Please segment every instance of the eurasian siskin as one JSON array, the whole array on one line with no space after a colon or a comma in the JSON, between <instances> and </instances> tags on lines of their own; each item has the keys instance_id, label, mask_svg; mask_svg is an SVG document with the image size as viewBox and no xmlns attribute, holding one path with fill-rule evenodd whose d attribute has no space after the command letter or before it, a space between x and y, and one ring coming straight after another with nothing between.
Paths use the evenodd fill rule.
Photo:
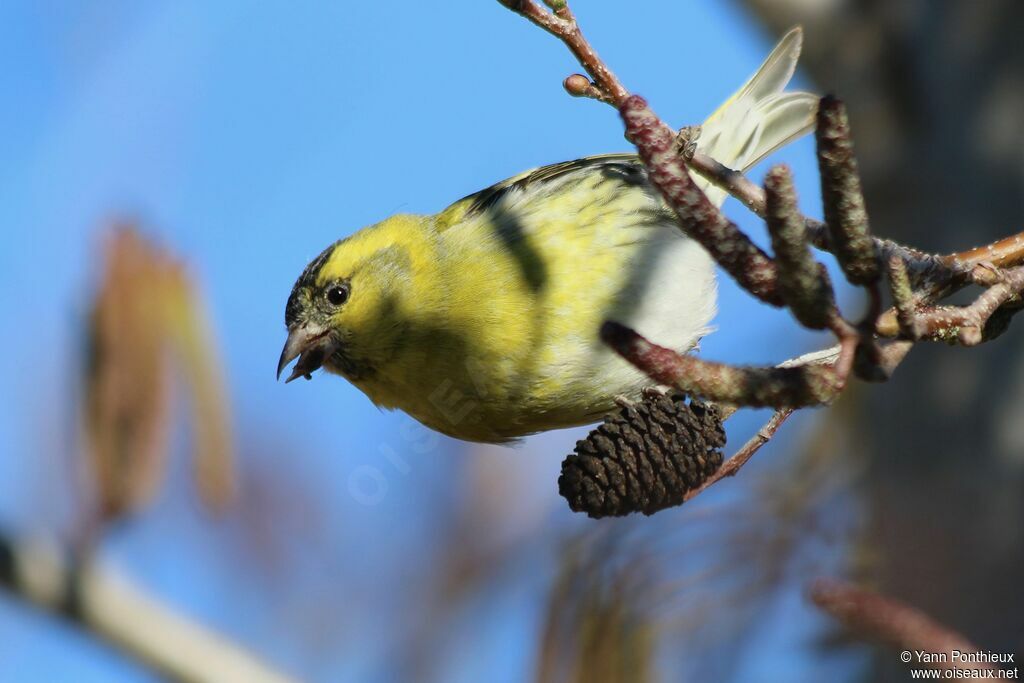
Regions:
<instances>
[{"instance_id":1,"label":"eurasian siskin","mask_svg":"<svg viewBox=\"0 0 1024 683\"><path fill-rule=\"evenodd\" d=\"M614 407L616 398L634 398L652 381L605 346L597 336L602 322L611 319L633 327L660 345L689 352L708 331L716 306L714 263L703 249L680 231L673 215L647 180L646 170L634 154L604 154L531 170L462 199L434 216L396 215L331 245L305 268L290 294L284 316L289 335L279 361L278 374L298 356L290 380L320 368L344 376L380 407L401 409L432 429L465 440L500 443L531 433L593 422ZM806 93L783 93L799 58L802 36L796 28L781 41L754 76L703 124L699 149L730 167L744 169L812 128L818 98ZM713 202L721 204L725 193L697 178Z\"/></svg>"}]
</instances>

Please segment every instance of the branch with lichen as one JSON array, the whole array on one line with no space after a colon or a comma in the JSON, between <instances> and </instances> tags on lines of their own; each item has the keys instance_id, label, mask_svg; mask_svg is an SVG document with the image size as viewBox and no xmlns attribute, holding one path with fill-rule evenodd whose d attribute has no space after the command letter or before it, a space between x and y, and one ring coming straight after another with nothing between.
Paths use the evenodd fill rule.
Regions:
<instances>
[{"instance_id":1,"label":"branch with lichen","mask_svg":"<svg viewBox=\"0 0 1024 683\"><path fill-rule=\"evenodd\" d=\"M696 358L653 344L638 332L610 320L601 329L602 340L658 383L695 397L732 407L773 407L777 411L756 437L731 458L726 476L734 474L795 409L831 403L846 388L850 374L869 382L886 381L918 341L943 341L971 347L999 336L1020 307L1024 283L1024 232L986 246L942 256L872 236L845 106L831 95L820 100L815 133L825 221L808 217L799 212L790 171L779 165L770 170L763 188L699 151L691 128L677 132L656 115L644 98L629 92L586 40L566 0L544 0L546 8L534 0L498 0L502 4L563 41L588 74L571 74L562 84L570 95L593 99L615 107L648 172L649 180L675 215L681 231L699 243L742 288L762 302L790 310L799 324L811 330L831 330L838 342L838 352L828 362L772 367L739 367ZM641 488L644 481L664 486L648 456L653 443L638 422L629 448L615 442L610 450L590 436L576 446L591 450L589 458L611 455L626 463L623 480L639 492L633 506L616 504L617 514L652 509ZM691 170L732 195L766 222L774 254L768 255L714 205L692 179ZM810 245L832 253L849 283L866 290L869 311L856 322L843 317L823 265L813 260ZM614 484L593 474L577 476L569 504L575 509L586 509L588 499L606 515ZM695 484L685 477L677 479L687 488L656 499L683 502L722 477L711 473ZM939 305L940 300L969 285L980 285L986 290L967 306ZM888 310L882 305L886 294L892 303Z\"/></svg>"}]
</instances>

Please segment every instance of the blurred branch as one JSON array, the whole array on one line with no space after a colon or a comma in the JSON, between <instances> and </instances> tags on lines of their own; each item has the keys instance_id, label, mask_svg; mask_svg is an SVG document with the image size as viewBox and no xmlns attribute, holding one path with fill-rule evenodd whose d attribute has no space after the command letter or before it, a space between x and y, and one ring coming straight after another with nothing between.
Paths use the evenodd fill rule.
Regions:
<instances>
[{"instance_id":1,"label":"blurred branch","mask_svg":"<svg viewBox=\"0 0 1024 683\"><path fill-rule=\"evenodd\" d=\"M218 634L188 620L95 560L96 543L113 522L133 516L152 501L165 480L171 406L168 396L174 375L185 375L192 411L194 466L197 486L209 508L222 510L234 494L233 444L229 424L229 408L217 353L201 305L181 262L143 237L132 225L119 225L106 240L101 278L84 335L86 352L81 407L86 465L92 482L90 505L76 517L85 521L74 541L61 548L54 543L0 536L0 584L25 601L62 616L176 681L288 681Z\"/></svg>"},{"instance_id":2,"label":"blurred branch","mask_svg":"<svg viewBox=\"0 0 1024 683\"><path fill-rule=\"evenodd\" d=\"M996 670L982 656L981 661L965 661L951 654L955 651L967 654L980 653L979 649L960 634L950 630L917 610L896 600L840 580L821 579L810 587L810 599L819 607L852 631L900 650L933 654L945 653L944 662L919 660L916 656L911 661L915 664L924 664L934 669Z\"/></svg>"},{"instance_id":3,"label":"blurred branch","mask_svg":"<svg viewBox=\"0 0 1024 683\"><path fill-rule=\"evenodd\" d=\"M176 681L195 683L211 681L245 681L249 683L287 683L293 679L271 669L240 647L212 631L185 618L123 577L90 558L77 562L62 554L57 544L40 539L22 540L0 534L0 585L29 604L63 617L147 666Z\"/></svg>"}]
</instances>

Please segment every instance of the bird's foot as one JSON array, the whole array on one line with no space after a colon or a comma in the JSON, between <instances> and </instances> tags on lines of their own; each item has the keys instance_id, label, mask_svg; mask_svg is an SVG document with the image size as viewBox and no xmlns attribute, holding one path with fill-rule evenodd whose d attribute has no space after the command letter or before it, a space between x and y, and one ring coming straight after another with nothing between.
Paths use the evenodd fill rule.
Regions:
<instances>
[{"instance_id":1,"label":"bird's foot","mask_svg":"<svg viewBox=\"0 0 1024 683\"><path fill-rule=\"evenodd\" d=\"M699 125L680 127L675 140L675 150L680 154L688 161L692 159L697 149L697 141L700 137L703 129Z\"/></svg>"}]
</instances>

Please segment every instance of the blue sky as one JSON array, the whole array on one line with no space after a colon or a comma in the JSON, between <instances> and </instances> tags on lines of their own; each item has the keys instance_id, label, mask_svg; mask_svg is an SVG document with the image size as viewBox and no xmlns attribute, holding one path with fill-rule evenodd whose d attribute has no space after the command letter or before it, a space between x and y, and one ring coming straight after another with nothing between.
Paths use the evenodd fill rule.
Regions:
<instances>
[{"instance_id":1,"label":"blue sky","mask_svg":"<svg viewBox=\"0 0 1024 683\"><path fill-rule=\"evenodd\" d=\"M137 216L156 239L183 256L202 288L222 348L245 466L284 467L326 503L327 541L301 526L295 542L308 557L309 591L322 590L333 571L366 580L343 604L373 613L373 600L388 600L387 581L406 579L401 568L433 529L421 506L436 505L443 480L433 461L461 464L483 457L529 492L527 509L573 526L552 482L577 433L542 434L516 450L472 448L418 431L403 414L381 412L339 378L279 385L272 374L283 339L283 304L302 265L331 241L396 212L433 212L460 197L532 166L627 148L611 108L565 96L560 81L577 68L561 44L493 2L451 3L67 2L46 2L11 1L0 4L0 119L4 132L0 162L0 217L6 247L0 254L0 301L8 323L0 340L7 362L6 389L0 396L0 525L25 531L55 523L68 508L48 483L50 473L75 452L74 372L81 324L95 278L103 225L113 216ZM349 629L327 656L280 642L261 596L264 584L237 579L238 564L187 495L160 499L154 508L107 540L103 552L119 567L186 612L226 631L297 674L320 680L364 680L381 675L381 624ZM755 69L775 41L729 2L646 2L642 11L623 3L576 3L583 29L621 78L676 126L701 121ZM0 678L5 680L152 681L140 668L71 629L0 597ZM514 576L499 586L492 607L506 618L481 620L465 614L462 628L475 639L449 680L477 680L495 658L504 657L509 681L530 672L529 643L537 612L535 598L546 577L540 560L522 563L537 576ZM717 332L702 345L709 358L773 362L810 348L784 314L765 310L725 284ZM810 143L804 140L777 157L794 165L806 210L818 213ZM754 232L760 227L731 202L728 211ZM363 484L381 485L367 505ZM316 600L296 589L297 605ZM274 437L246 430L258 424Z\"/></svg>"}]
</instances>

